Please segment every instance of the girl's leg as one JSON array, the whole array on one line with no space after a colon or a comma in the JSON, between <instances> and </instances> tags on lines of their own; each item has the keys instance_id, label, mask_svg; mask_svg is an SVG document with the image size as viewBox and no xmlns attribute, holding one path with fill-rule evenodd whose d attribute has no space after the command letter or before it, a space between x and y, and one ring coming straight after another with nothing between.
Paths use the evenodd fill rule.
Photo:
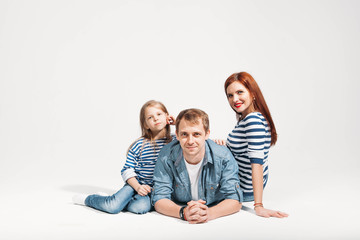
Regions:
<instances>
[{"instance_id":1,"label":"girl's leg","mask_svg":"<svg viewBox=\"0 0 360 240\"><path fill-rule=\"evenodd\" d=\"M111 196L89 195L85 200L85 204L90 207L94 208L98 210L113 214L119 213L121 211L125 208L127 204L131 201L133 196L134 196L135 192L133 188L127 184L125 184L123 188L122 188L116 193Z\"/></svg>"},{"instance_id":2,"label":"girl's leg","mask_svg":"<svg viewBox=\"0 0 360 240\"><path fill-rule=\"evenodd\" d=\"M131 200L126 208L128 211L137 214L143 214L149 212L151 209L150 195L144 196L142 196L138 194L136 194Z\"/></svg>"}]
</instances>

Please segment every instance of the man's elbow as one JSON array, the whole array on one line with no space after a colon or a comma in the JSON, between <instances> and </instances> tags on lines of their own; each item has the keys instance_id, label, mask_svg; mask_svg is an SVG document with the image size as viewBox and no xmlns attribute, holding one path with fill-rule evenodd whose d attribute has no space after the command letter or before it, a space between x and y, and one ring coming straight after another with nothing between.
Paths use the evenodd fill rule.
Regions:
<instances>
[{"instance_id":1,"label":"man's elbow","mask_svg":"<svg viewBox=\"0 0 360 240\"><path fill-rule=\"evenodd\" d=\"M164 212L164 209L166 206L165 207L166 203L166 199L161 199L157 200L154 204L154 207L157 212L162 213Z\"/></svg>"},{"instance_id":2,"label":"man's elbow","mask_svg":"<svg viewBox=\"0 0 360 240\"><path fill-rule=\"evenodd\" d=\"M155 210L156 210L158 213L160 208L161 210L161 203L158 202L160 201L156 201L154 205Z\"/></svg>"},{"instance_id":3,"label":"man's elbow","mask_svg":"<svg viewBox=\"0 0 360 240\"><path fill-rule=\"evenodd\" d=\"M237 202L235 209L237 213L238 212L240 211L242 207L242 203L241 202Z\"/></svg>"},{"instance_id":4,"label":"man's elbow","mask_svg":"<svg viewBox=\"0 0 360 240\"><path fill-rule=\"evenodd\" d=\"M242 207L242 203L237 200L233 199L229 199L231 202L231 208L233 209L233 213L239 212L240 211Z\"/></svg>"}]
</instances>

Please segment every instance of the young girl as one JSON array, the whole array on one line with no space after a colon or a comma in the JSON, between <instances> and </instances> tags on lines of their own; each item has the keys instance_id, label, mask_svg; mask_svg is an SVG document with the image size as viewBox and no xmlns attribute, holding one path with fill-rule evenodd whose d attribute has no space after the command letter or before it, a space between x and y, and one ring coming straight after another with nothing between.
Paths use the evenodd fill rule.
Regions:
<instances>
[{"instance_id":1,"label":"young girl","mask_svg":"<svg viewBox=\"0 0 360 240\"><path fill-rule=\"evenodd\" d=\"M253 77L249 74L245 72L233 73L225 82L225 92L229 103L231 107L236 113L238 122L233 131L228 136L226 144L233 154L239 166L239 172L240 182L244 195L244 202L254 201L254 206L256 214L263 217L285 217L289 216L285 213L264 208L262 200L263 196L263 189L266 185L268 178L268 156L269 148L276 143L277 139L276 129L269 110L261 91Z\"/></svg>"},{"instance_id":2,"label":"young girl","mask_svg":"<svg viewBox=\"0 0 360 240\"><path fill-rule=\"evenodd\" d=\"M105 196L100 194L88 195L77 195L73 197L74 203L84 205L106 212L113 214L125 210L138 214L143 214L151 210L150 195L151 189L153 182L153 174L158 154L162 147L166 144L172 141L173 136L170 135L170 124L175 124L174 118L169 115L165 106L161 102L150 100L143 105L140 112L140 123L142 132L142 136L131 145L128 151L125 165L121 172L123 180L126 184L116 193L111 196Z\"/></svg>"}]
</instances>

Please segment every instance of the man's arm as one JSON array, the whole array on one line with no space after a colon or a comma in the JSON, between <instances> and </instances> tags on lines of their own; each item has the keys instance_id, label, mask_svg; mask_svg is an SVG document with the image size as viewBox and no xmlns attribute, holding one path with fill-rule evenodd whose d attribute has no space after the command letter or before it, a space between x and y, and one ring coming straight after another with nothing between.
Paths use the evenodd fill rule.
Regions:
<instances>
[{"instance_id":1,"label":"man's arm","mask_svg":"<svg viewBox=\"0 0 360 240\"><path fill-rule=\"evenodd\" d=\"M215 206L209 208L205 205L205 201L201 200L196 201L192 201L188 203L188 212L192 213L188 220L190 224L191 223L196 224L201 223L205 223L211 220L238 212L241 208L242 204L239 201L231 199L225 199Z\"/></svg>"},{"instance_id":2,"label":"man's arm","mask_svg":"<svg viewBox=\"0 0 360 240\"><path fill-rule=\"evenodd\" d=\"M210 220L208 207L205 205L205 201L201 200L197 200L199 201L191 201L187 203L187 205L184 210L184 214L185 220L192 224L197 223L204 223ZM171 216L176 218L180 218L180 214L179 214L181 207L172 201L168 199L160 199L155 203L155 207L156 211L167 216ZM224 212L221 209L216 211L214 215L218 214L220 212L221 215ZM225 215L232 214L230 213L225 213Z\"/></svg>"},{"instance_id":3,"label":"man's arm","mask_svg":"<svg viewBox=\"0 0 360 240\"><path fill-rule=\"evenodd\" d=\"M217 218L235 213L240 211L242 205L238 200L230 199L225 199L218 204L208 209L208 212L209 220L212 220Z\"/></svg>"},{"instance_id":4,"label":"man's arm","mask_svg":"<svg viewBox=\"0 0 360 240\"><path fill-rule=\"evenodd\" d=\"M175 217L180 219L179 212L182 207L176 204L172 201L168 199L161 199L157 201L154 206L155 206L155 210L160 213L165 215Z\"/></svg>"}]
</instances>

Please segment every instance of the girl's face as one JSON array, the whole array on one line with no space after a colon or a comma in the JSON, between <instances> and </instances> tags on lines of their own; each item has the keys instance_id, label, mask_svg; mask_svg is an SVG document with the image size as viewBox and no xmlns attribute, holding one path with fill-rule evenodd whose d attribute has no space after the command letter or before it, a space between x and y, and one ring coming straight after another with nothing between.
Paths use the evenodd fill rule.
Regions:
<instances>
[{"instance_id":1,"label":"girl's face","mask_svg":"<svg viewBox=\"0 0 360 240\"><path fill-rule=\"evenodd\" d=\"M255 110L253 104L253 99L250 93L244 85L237 81L235 81L228 86L226 90L227 94L228 101L230 105L237 113L242 114L242 116L246 116L249 113L254 111Z\"/></svg>"},{"instance_id":2,"label":"girl's face","mask_svg":"<svg viewBox=\"0 0 360 240\"><path fill-rule=\"evenodd\" d=\"M162 111L160 107L156 106L150 106L145 109L145 125L153 134L157 134L158 133L166 127L167 123L167 114L163 111Z\"/></svg>"}]
</instances>

